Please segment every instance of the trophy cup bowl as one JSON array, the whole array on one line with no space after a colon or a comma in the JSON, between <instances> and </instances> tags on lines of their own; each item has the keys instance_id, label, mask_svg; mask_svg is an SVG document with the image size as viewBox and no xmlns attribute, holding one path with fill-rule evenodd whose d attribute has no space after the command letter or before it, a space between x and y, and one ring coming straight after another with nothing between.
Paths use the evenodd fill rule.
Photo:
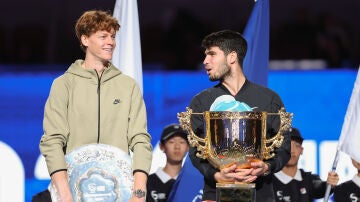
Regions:
<instances>
[{"instance_id":1,"label":"trophy cup bowl","mask_svg":"<svg viewBox=\"0 0 360 202\"><path fill-rule=\"evenodd\" d=\"M220 111L206 111L202 113L193 113L192 109L187 108L186 112L181 112L177 114L181 127L188 132L188 139L191 146L196 147L198 151L197 156L208 160L211 165L220 170L223 168L229 167L235 164L239 168L251 168L251 162L270 159L275 155L274 150L281 146L284 138L282 135L290 129L293 115L294 114L286 112L284 108L280 109L277 113L272 113L257 111L244 111L240 112ZM204 138L197 136L192 129L191 119L192 115L202 115L204 120ZM269 116L278 116L279 122L279 130L273 137L267 138L267 132L266 121ZM234 188L231 184L235 184L236 182L217 183L217 187L226 188ZM254 190L254 183L248 183L248 188ZM242 190L245 185L241 185Z\"/></svg>"}]
</instances>

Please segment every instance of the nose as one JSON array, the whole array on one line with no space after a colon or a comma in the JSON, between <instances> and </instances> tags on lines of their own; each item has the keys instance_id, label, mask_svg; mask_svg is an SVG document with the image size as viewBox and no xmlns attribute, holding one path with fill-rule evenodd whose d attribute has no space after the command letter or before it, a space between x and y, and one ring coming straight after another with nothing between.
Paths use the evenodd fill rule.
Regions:
<instances>
[{"instance_id":1,"label":"nose","mask_svg":"<svg viewBox=\"0 0 360 202\"><path fill-rule=\"evenodd\" d=\"M205 56L204 61L203 59L203 63L204 65L208 64L208 56Z\"/></svg>"},{"instance_id":2,"label":"nose","mask_svg":"<svg viewBox=\"0 0 360 202\"><path fill-rule=\"evenodd\" d=\"M108 37L107 38L107 43L113 45L115 45L116 41L115 43L115 38L114 38L110 36Z\"/></svg>"}]
</instances>

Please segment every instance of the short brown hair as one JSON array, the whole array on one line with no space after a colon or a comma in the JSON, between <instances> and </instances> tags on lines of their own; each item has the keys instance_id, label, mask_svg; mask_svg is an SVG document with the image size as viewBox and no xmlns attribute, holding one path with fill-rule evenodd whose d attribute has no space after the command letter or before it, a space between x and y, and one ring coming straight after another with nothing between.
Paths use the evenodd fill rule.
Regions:
<instances>
[{"instance_id":1,"label":"short brown hair","mask_svg":"<svg viewBox=\"0 0 360 202\"><path fill-rule=\"evenodd\" d=\"M222 30L220 31L211 33L204 38L202 42L202 47L206 49L216 46L223 51L224 51L225 56L232 52L236 52L239 64L241 64L240 65L242 69L243 61L244 60L247 50L247 42L245 38L238 32L230 30Z\"/></svg>"},{"instance_id":2,"label":"short brown hair","mask_svg":"<svg viewBox=\"0 0 360 202\"><path fill-rule=\"evenodd\" d=\"M98 31L102 31L104 30L109 31L114 28L115 32L119 30L120 26L116 18L112 17L112 16L109 12L98 10L91 10L83 13L77 21L75 27L75 32L78 39L80 43L80 48L81 46L82 50L86 51L86 47L82 45L81 38L82 35L89 36L94 33Z\"/></svg>"}]
</instances>

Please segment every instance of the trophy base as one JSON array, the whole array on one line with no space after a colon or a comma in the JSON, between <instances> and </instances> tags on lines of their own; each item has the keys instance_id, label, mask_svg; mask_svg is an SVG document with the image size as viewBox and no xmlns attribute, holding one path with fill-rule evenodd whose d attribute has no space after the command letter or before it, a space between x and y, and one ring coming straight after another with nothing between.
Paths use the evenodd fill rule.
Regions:
<instances>
[{"instance_id":1,"label":"trophy base","mask_svg":"<svg viewBox=\"0 0 360 202\"><path fill-rule=\"evenodd\" d=\"M218 183L216 185L216 202L255 202L256 200L256 192L255 185L256 184L252 183L232 184Z\"/></svg>"}]
</instances>

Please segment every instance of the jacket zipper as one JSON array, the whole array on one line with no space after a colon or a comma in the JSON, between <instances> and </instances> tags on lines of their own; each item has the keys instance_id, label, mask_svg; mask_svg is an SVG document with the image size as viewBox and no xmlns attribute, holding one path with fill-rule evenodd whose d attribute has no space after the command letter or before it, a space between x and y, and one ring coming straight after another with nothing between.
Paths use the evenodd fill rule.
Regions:
<instances>
[{"instance_id":1,"label":"jacket zipper","mask_svg":"<svg viewBox=\"0 0 360 202\"><path fill-rule=\"evenodd\" d=\"M97 142L99 145L100 139L100 89L101 79L101 75L100 78L98 74L95 69L95 72L98 78L98 85L97 89L98 99L98 135Z\"/></svg>"}]
</instances>

